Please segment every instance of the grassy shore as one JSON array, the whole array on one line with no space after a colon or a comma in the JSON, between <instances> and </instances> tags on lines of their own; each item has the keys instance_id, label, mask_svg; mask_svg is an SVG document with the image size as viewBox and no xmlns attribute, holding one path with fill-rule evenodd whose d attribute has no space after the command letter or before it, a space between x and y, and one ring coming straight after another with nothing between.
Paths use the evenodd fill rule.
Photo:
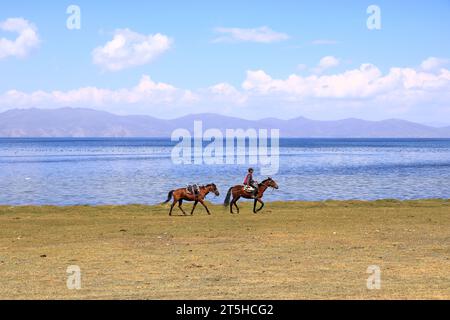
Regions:
<instances>
[{"instance_id":1,"label":"grassy shore","mask_svg":"<svg viewBox=\"0 0 450 320\"><path fill-rule=\"evenodd\" d=\"M381 299L415 298L436 299L450 299L450 200L399 201L384 200L371 202L347 201L268 203L261 214L252 214L249 203L242 206L240 215L231 215L221 206L211 206L213 215L207 216L203 208L198 207L194 216L167 216L168 206L36 207L0 207L0 298L5 299L209 299L318 299ZM66 270L69 265L79 265L82 273L82 290L68 290L66 286ZM381 290L368 290L366 285L368 265L378 265L381 269Z\"/></svg>"}]
</instances>

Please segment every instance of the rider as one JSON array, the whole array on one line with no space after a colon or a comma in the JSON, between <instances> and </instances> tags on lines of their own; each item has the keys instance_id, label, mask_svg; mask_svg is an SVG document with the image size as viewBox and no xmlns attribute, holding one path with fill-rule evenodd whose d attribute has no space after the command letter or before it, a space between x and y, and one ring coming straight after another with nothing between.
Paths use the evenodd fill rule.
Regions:
<instances>
[{"instance_id":1,"label":"rider","mask_svg":"<svg viewBox=\"0 0 450 320\"><path fill-rule=\"evenodd\" d=\"M256 181L254 180L253 179L253 172L254 172L253 168L249 168L248 171L248 172L244 180L244 185L247 187L253 188L253 194L252 198L257 198L258 189L258 185Z\"/></svg>"}]
</instances>

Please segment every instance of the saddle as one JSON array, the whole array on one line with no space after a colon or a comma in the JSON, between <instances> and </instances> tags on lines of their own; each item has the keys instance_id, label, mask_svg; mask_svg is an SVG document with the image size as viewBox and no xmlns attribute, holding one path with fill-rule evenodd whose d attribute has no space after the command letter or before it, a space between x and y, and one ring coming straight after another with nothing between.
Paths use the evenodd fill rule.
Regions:
<instances>
[{"instance_id":1,"label":"saddle","mask_svg":"<svg viewBox=\"0 0 450 320\"><path fill-rule=\"evenodd\" d=\"M188 185L186 188L187 193L191 194L195 196L198 196L199 194L199 188L197 184L192 184L194 185Z\"/></svg>"},{"instance_id":2,"label":"saddle","mask_svg":"<svg viewBox=\"0 0 450 320\"><path fill-rule=\"evenodd\" d=\"M252 192L256 189L253 187L248 185L244 185L243 188L245 192L254 193Z\"/></svg>"}]
</instances>

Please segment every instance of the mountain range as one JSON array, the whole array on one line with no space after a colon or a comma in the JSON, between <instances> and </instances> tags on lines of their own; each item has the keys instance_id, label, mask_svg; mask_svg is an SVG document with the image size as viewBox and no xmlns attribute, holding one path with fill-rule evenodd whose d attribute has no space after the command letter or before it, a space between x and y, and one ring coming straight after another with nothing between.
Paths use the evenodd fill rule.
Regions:
<instances>
[{"instance_id":1,"label":"mountain range","mask_svg":"<svg viewBox=\"0 0 450 320\"><path fill-rule=\"evenodd\" d=\"M15 109L0 113L0 137L170 137L173 131L178 128L184 128L192 132L194 121L199 120L203 121L203 129L216 128L221 130L238 128L245 129L280 129L280 137L337 138L450 138L450 126L438 128L398 119L392 119L380 121L370 121L352 118L333 121L323 121L313 120L302 117L286 120L267 118L259 120L249 120L214 114L195 114L169 120L141 115L132 115L124 116L91 109L77 108L62 108L58 109Z\"/></svg>"}]
</instances>

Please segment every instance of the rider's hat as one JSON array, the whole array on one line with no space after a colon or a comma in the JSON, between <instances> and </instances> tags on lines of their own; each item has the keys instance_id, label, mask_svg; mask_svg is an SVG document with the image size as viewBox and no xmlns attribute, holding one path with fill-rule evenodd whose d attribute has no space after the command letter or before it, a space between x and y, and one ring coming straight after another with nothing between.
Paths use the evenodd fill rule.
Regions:
<instances>
[{"instance_id":1,"label":"rider's hat","mask_svg":"<svg viewBox=\"0 0 450 320\"><path fill-rule=\"evenodd\" d=\"M254 171L254 169L253 168L249 168L248 171L251 172L249 171Z\"/></svg>"}]
</instances>

